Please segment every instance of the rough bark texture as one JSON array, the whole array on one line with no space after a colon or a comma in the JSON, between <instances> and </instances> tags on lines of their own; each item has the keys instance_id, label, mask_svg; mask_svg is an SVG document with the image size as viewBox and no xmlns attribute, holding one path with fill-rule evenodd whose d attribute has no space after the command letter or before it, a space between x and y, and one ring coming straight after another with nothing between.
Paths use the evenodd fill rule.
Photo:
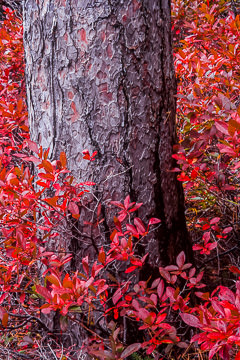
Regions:
<instances>
[{"instance_id":1,"label":"rough bark texture","mask_svg":"<svg viewBox=\"0 0 240 360\"><path fill-rule=\"evenodd\" d=\"M9 9L15 10L15 14L19 17L21 17L22 13L22 0L0 0L0 21L3 20L4 20L4 7L11 8Z\"/></svg>"},{"instance_id":2,"label":"rough bark texture","mask_svg":"<svg viewBox=\"0 0 240 360\"><path fill-rule=\"evenodd\" d=\"M61 151L65 151L69 160L69 166L78 179L95 181L98 185L96 191L105 207L106 226L110 226L112 215L108 205L109 200L122 200L130 193L131 200L145 203L139 213L145 220L153 216L161 218L162 224L159 232L152 236L147 245L147 249L150 253L150 265L155 265L174 260L175 256L183 249L190 255L191 247L186 228L184 213L184 200L181 184L177 181L175 173L168 171L173 167L172 148L176 141L175 130L175 100L176 86L171 45L170 0L161 0L24 0L24 36L26 56L26 73L30 128L33 140L40 142L44 148L50 147L52 159L57 157ZM82 150L86 148L99 151L96 160L92 165L82 160ZM85 216L83 208L80 215Z\"/></svg>"}]
</instances>

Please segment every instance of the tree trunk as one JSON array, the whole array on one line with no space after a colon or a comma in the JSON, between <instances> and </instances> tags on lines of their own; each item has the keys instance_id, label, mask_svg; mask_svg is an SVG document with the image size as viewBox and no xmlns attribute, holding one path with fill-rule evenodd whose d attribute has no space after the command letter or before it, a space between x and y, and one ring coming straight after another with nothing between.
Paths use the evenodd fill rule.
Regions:
<instances>
[{"instance_id":1,"label":"tree trunk","mask_svg":"<svg viewBox=\"0 0 240 360\"><path fill-rule=\"evenodd\" d=\"M175 123L175 103L176 85L171 44L170 0L127 0L123 1L111 0L24 0L24 36L26 56L26 77L30 127L32 138L46 148L50 147L51 158L56 158L62 150L66 152L70 168L78 179L96 181L96 193L103 205L106 232L111 226L112 212L109 206L109 200L121 201L130 193L131 200L145 203L139 211L139 216L146 220L153 216L161 219L162 223L158 232L154 233L145 245L150 254L149 262L152 267L173 261L178 253L182 250L191 258L191 246L186 227L184 212L184 199L182 187L176 178L176 174L170 171L174 166L172 155L173 146L176 142ZM98 154L95 162L89 164L82 160L82 152L86 147L91 152L97 150ZM86 216L84 207L81 216Z\"/></svg>"},{"instance_id":2,"label":"tree trunk","mask_svg":"<svg viewBox=\"0 0 240 360\"><path fill-rule=\"evenodd\" d=\"M4 12L3 8L6 7L12 9L10 10L14 10L17 17L21 17L22 13L22 0L0 0L0 21L4 20Z\"/></svg>"}]
</instances>

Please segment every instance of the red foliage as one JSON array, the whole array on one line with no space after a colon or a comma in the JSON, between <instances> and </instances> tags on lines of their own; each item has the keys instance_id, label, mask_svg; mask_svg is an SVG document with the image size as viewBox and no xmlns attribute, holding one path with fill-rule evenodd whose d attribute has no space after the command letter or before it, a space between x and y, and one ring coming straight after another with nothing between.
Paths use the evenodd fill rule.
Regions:
<instances>
[{"instance_id":1,"label":"red foliage","mask_svg":"<svg viewBox=\"0 0 240 360\"><path fill-rule=\"evenodd\" d=\"M147 237L152 225L161 226L159 219L151 218L146 226L141 219L133 214L144 204L132 202L128 195L123 202L111 201L120 211L114 219L114 228L110 236L109 246L104 245L98 251L97 258L93 261L86 257L81 259L81 269L73 273L68 269L72 256L67 251L67 235L71 221L79 219L79 205L91 182L77 183L68 170L66 154L62 152L58 160L50 161L47 152L29 139L23 75L24 71L21 22L7 9L5 18L0 31L0 51L2 55L0 66L0 230L1 237L0 278L0 315L2 336L0 342L4 350L10 342L13 359L18 353L39 360L45 350L41 346L43 330L48 332L49 337L54 337L43 321L42 314L58 314L62 333L71 324L75 323L92 333L83 349L74 349L78 356L85 351L100 359L122 359L144 349L148 355L153 354L156 359L160 358L160 351L165 344L169 352L172 347L187 348L189 344L177 334L180 319L195 331L190 343L198 343L203 351L208 350L210 360L217 352L222 359L239 358L240 334L240 280L231 288L219 284L211 293L199 291L207 286L202 283L204 273L186 261L184 251L179 254L174 265L159 268L159 278L146 281L136 281L137 276L148 256L140 257L136 249L142 238ZM175 40L180 39L175 47L176 67L179 78L179 122L181 143L174 156L179 166L171 171L180 171L179 179L184 183L188 203L197 203L193 209L198 215L199 205L214 204L211 216L192 217L188 219L199 231L203 242L194 244L194 249L207 256L235 229L235 225L224 222L216 205L219 194L223 194L228 201L237 202L239 155L240 113L238 101L239 91L237 76L239 69L239 51L238 40L240 21L230 13L222 18L220 7L194 1L187 22L184 16L188 5L182 1L175 0L173 6ZM143 341L127 345L121 327L126 318L133 321L138 331L143 333ZM123 280L117 279L107 271L112 264L126 274ZM105 337L91 327L104 318ZM90 154L88 150L83 150L84 159L93 161L97 153ZM61 359L61 344L56 341L56 357ZM101 207L97 208L97 224L87 223L94 227L103 222L99 218ZM74 359L70 349L64 349L66 358ZM239 277L240 271L235 265L229 269ZM98 320L91 314L97 309L102 315ZM32 167L38 168L37 175L32 175ZM228 193L233 194L233 200L228 199ZM55 247L50 247L52 241Z\"/></svg>"},{"instance_id":2,"label":"red foliage","mask_svg":"<svg viewBox=\"0 0 240 360\"><path fill-rule=\"evenodd\" d=\"M180 172L179 179L184 182L188 202L191 209L207 208L213 205L215 214L220 215L218 203L219 197L223 197L226 205L230 206L229 200L233 201L232 206L238 202L237 192L239 188L239 178L238 174L239 162L240 128L239 83L240 55L239 42L240 20L239 15L235 16L231 9L230 4L221 1L209 6L208 2L192 1L191 3L175 0L173 6L173 14L175 38L175 65L179 83L178 90L178 118L180 141L180 145L176 150L175 157L179 166L176 170Z\"/></svg>"}]
</instances>

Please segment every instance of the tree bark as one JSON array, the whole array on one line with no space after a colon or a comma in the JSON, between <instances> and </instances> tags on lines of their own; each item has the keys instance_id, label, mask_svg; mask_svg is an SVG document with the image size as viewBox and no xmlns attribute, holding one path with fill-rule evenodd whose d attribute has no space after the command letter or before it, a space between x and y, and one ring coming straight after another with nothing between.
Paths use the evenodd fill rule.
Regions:
<instances>
[{"instance_id":1,"label":"tree bark","mask_svg":"<svg viewBox=\"0 0 240 360\"><path fill-rule=\"evenodd\" d=\"M12 10L14 10L17 17L21 17L22 13L22 0L0 0L0 21L4 20L5 17L4 12L4 7L9 8Z\"/></svg>"},{"instance_id":2,"label":"tree bark","mask_svg":"<svg viewBox=\"0 0 240 360\"><path fill-rule=\"evenodd\" d=\"M111 0L24 0L24 35L26 62L26 77L29 118L32 139L38 142L45 148L49 147L52 159L57 157L62 150L66 152L70 168L78 179L96 181L96 193L103 205L106 231L111 228L112 212L108 205L110 200L122 200L130 193L131 200L145 203L139 211L139 216L146 220L152 217L159 217L163 223L158 230L149 238L144 250L150 253L149 264L154 267L174 261L177 254L183 249L190 259L192 252L184 215L184 198L181 184L177 181L176 174L170 171L174 166L172 155L173 146L176 142L175 119L175 103L176 85L172 54L171 39L170 0L127 0L123 1ZM86 147L91 152L97 150L98 154L95 162L89 164L82 160L82 152ZM82 207L81 217L86 217L85 210Z\"/></svg>"}]
</instances>

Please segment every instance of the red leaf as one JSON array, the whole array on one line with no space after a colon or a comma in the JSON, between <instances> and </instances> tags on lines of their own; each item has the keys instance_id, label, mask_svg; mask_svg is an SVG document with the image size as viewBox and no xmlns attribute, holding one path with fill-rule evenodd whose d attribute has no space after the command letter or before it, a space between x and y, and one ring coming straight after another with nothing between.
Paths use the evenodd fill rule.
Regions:
<instances>
[{"instance_id":1,"label":"red leaf","mask_svg":"<svg viewBox=\"0 0 240 360\"><path fill-rule=\"evenodd\" d=\"M132 305L134 308L134 309L138 311L140 308L140 306L137 300L135 299L133 299L132 304Z\"/></svg>"},{"instance_id":2,"label":"red leaf","mask_svg":"<svg viewBox=\"0 0 240 360\"><path fill-rule=\"evenodd\" d=\"M143 321L151 314L144 308L140 308L138 312L138 314L139 318L143 320Z\"/></svg>"},{"instance_id":3,"label":"red leaf","mask_svg":"<svg viewBox=\"0 0 240 360\"><path fill-rule=\"evenodd\" d=\"M20 114L23 108L23 101L24 100L20 99L17 104L17 110Z\"/></svg>"},{"instance_id":4,"label":"red leaf","mask_svg":"<svg viewBox=\"0 0 240 360\"><path fill-rule=\"evenodd\" d=\"M82 262L83 268L86 274L88 275L89 271L88 258L88 256L87 256L83 258L82 257Z\"/></svg>"},{"instance_id":5,"label":"red leaf","mask_svg":"<svg viewBox=\"0 0 240 360\"><path fill-rule=\"evenodd\" d=\"M97 218L99 218L101 214L101 207L102 209L101 204L100 202L97 208Z\"/></svg>"},{"instance_id":6,"label":"red leaf","mask_svg":"<svg viewBox=\"0 0 240 360\"><path fill-rule=\"evenodd\" d=\"M149 348L147 349L146 354L147 355L148 355L152 354L156 347L156 345L155 344L151 344Z\"/></svg>"},{"instance_id":7,"label":"red leaf","mask_svg":"<svg viewBox=\"0 0 240 360\"><path fill-rule=\"evenodd\" d=\"M58 205L57 204L58 198L59 197L55 196L51 198L45 198L44 201L46 201L49 205L54 206Z\"/></svg>"},{"instance_id":8,"label":"red leaf","mask_svg":"<svg viewBox=\"0 0 240 360\"><path fill-rule=\"evenodd\" d=\"M112 298L113 303L114 305L119 301L123 294L122 293L122 289L120 288L118 289L117 289Z\"/></svg>"},{"instance_id":9,"label":"red leaf","mask_svg":"<svg viewBox=\"0 0 240 360\"><path fill-rule=\"evenodd\" d=\"M88 149L85 149L82 151L83 155L86 155L82 158L86 159L90 159L90 154Z\"/></svg>"},{"instance_id":10,"label":"red leaf","mask_svg":"<svg viewBox=\"0 0 240 360\"><path fill-rule=\"evenodd\" d=\"M166 266L164 269L168 271L175 271L179 269L179 267L175 265L168 265L170 266Z\"/></svg>"},{"instance_id":11,"label":"red leaf","mask_svg":"<svg viewBox=\"0 0 240 360\"><path fill-rule=\"evenodd\" d=\"M166 318L167 314L165 313L161 314L159 313L157 317L156 324L158 324L164 320Z\"/></svg>"},{"instance_id":12,"label":"red leaf","mask_svg":"<svg viewBox=\"0 0 240 360\"><path fill-rule=\"evenodd\" d=\"M216 344L210 349L209 354L209 360L211 360L215 354L216 354L219 349L219 345L217 344ZM224 358L224 360L228 360L230 358Z\"/></svg>"},{"instance_id":13,"label":"red leaf","mask_svg":"<svg viewBox=\"0 0 240 360\"><path fill-rule=\"evenodd\" d=\"M183 154L173 154L172 157L177 160L186 160L186 156Z\"/></svg>"},{"instance_id":14,"label":"red leaf","mask_svg":"<svg viewBox=\"0 0 240 360\"><path fill-rule=\"evenodd\" d=\"M39 173L38 175L40 178L49 180L54 181L54 176L52 174L46 173L48 174L43 173Z\"/></svg>"},{"instance_id":15,"label":"red leaf","mask_svg":"<svg viewBox=\"0 0 240 360\"><path fill-rule=\"evenodd\" d=\"M157 287L160 281L160 278L158 278L154 280L151 286L151 289L153 289Z\"/></svg>"},{"instance_id":16,"label":"red leaf","mask_svg":"<svg viewBox=\"0 0 240 360\"><path fill-rule=\"evenodd\" d=\"M235 302L235 296L233 292L228 288L226 287L220 286L220 291L219 295L222 300L224 300L228 301L232 304L236 303Z\"/></svg>"},{"instance_id":17,"label":"red leaf","mask_svg":"<svg viewBox=\"0 0 240 360\"><path fill-rule=\"evenodd\" d=\"M210 225L208 224L204 224L202 227L203 232L204 231L210 228Z\"/></svg>"},{"instance_id":18,"label":"red leaf","mask_svg":"<svg viewBox=\"0 0 240 360\"><path fill-rule=\"evenodd\" d=\"M90 350L90 354L97 358L98 359L111 360L113 359L112 354L112 352L105 350L96 350L92 349L94 350Z\"/></svg>"},{"instance_id":19,"label":"red leaf","mask_svg":"<svg viewBox=\"0 0 240 360\"><path fill-rule=\"evenodd\" d=\"M169 282L171 281L171 277L168 271L167 272L164 268L160 267L159 270L162 277Z\"/></svg>"},{"instance_id":20,"label":"red leaf","mask_svg":"<svg viewBox=\"0 0 240 360\"><path fill-rule=\"evenodd\" d=\"M73 255L66 255L66 256L62 258L61 263L63 265L69 262L70 260L71 262L72 256Z\"/></svg>"},{"instance_id":21,"label":"red leaf","mask_svg":"<svg viewBox=\"0 0 240 360\"><path fill-rule=\"evenodd\" d=\"M203 235L203 239L206 244L210 239L210 232L205 232Z\"/></svg>"},{"instance_id":22,"label":"red leaf","mask_svg":"<svg viewBox=\"0 0 240 360\"><path fill-rule=\"evenodd\" d=\"M240 274L240 268L239 270L236 266L232 266L228 269L232 272L235 273Z\"/></svg>"},{"instance_id":23,"label":"red leaf","mask_svg":"<svg viewBox=\"0 0 240 360\"><path fill-rule=\"evenodd\" d=\"M127 214L126 210L122 210L122 212L121 210L118 216L118 218L119 222L123 222L127 216Z\"/></svg>"},{"instance_id":24,"label":"red leaf","mask_svg":"<svg viewBox=\"0 0 240 360\"><path fill-rule=\"evenodd\" d=\"M125 209L123 204L121 202L117 201L111 201L110 203L116 206L122 208L120 209Z\"/></svg>"},{"instance_id":25,"label":"red leaf","mask_svg":"<svg viewBox=\"0 0 240 360\"><path fill-rule=\"evenodd\" d=\"M128 209L130 202L130 196L129 195L125 198L124 203L125 210L126 209Z\"/></svg>"},{"instance_id":26,"label":"red leaf","mask_svg":"<svg viewBox=\"0 0 240 360\"><path fill-rule=\"evenodd\" d=\"M2 319L2 325L3 327L7 327L8 323L8 313L6 312L4 312Z\"/></svg>"},{"instance_id":27,"label":"red leaf","mask_svg":"<svg viewBox=\"0 0 240 360\"><path fill-rule=\"evenodd\" d=\"M230 119L229 121L229 125L239 131L240 131L240 122L237 121L233 119Z\"/></svg>"},{"instance_id":28,"label":"red leaf","mask_svg":"<svg viewBox=\"0 0 240 360\"><path fill-rule=\"evenodd\" d=\"M78 215L79 213L79 208L77 204L76 203L71 201L69 204L68 208L72 215Z\"/></svg>"},{"instance_id":29,"label":"red leaf","mask_svg":"<svg viewBox=\"0 0 240 360\"><path fill-rule=\"evenodd\" d=\"M43 297L48 300L51 300L52 299L52 295L51 294L46 288L39 285L36 285L36 292Z\"/></svg>"},{"instance_id":30,"label":"red leaf","mask_svg":"<svg viewBox=\"0 0 240 360\"><path fill-rule=\"evenodd\" d=\"M152 325L154 322L156 318L156 313L152 312L151 311L149 315L146 319L145 317L144 323L145 321L148 325Z\"/></svg>"},{"instance_id":31,"label":"red leaf","mask_svg":"<svg viewBox=\"0 0 240 360\"><path fill-rule=\"evenodd\" d=\"M43 160L42 163L42 164L44 168L47 173L53 173L53 167L51 163L47 160Z\"/></svg>"},{"instance_id":32,"label":"red leaf","mask_svg":"<svg viewBox=\"0 0 240 360\"><path fill-rule=\"evenodd\" d=\"M177 256L176 261L176 262L179 268L182 268L183 264L184 265L186 257L185 258L185 254L183 251Z\"/></svg>"},{"instance_id":33,"label":"red leaf","mask_svg":"<svg viewBox=\"0 0 240 360\"><path fill-rule=\"evenodd\" d=\"M195 245L194 244L192 248L194 251L201 250L203 249L203 246L196 244Z\"/></svg>"},{"instance_id":34,"label":"red leaf","mask_svg":"<svg viewBox=\"0 0 240 360\"><path fill-rule=\"evenodd\" d=\"M220 121L215 121L215 125L217 129L218 130L222 133L226 135L230 135L228 133L228 127L227 123Z\"/></svg>"},{"instance_id":35,"label":"red leaf","mask_svg":"<svg viewBox=\"0 0 240 360\"><path fill-rule=\"evenodd\" d=\"M180 315L183 321L188 325L193 327L200 328L201 326L201 324L198 318L195 316L191 314L185 313L180 313Z\"/></svg>"},{"instance_id":36,"label":"red leaf","mask_svg":"<svg viewBox=\"0 0 240 360\"><path fill-rule=\"evenodd\" d=\"M157 295L155 294L151 294L150 298L153 302L153 303L156 307L157 303L158 299L157 300Z\"/></svg>"},{"instance_id":37,"label":"red leaf","mask_svg":"<svg viewBox=\"0 0 240 360\"><path fill-rule=\"evenodd\" d=\"M171 287L168 286L166 289L166 296L173 300L176 298L174 298L175 290L175 289Z\"/></svg>"},{"instance_id":38,"label":"red leaf","mask_svg":"<svg viewBox=\"0 0 240 360\"><path fill-rule=\"evenodd\" d=\"M157 218L151 218L149 221L148 225L150 226L151 225L156 224L161 222L161 220Z\"/></svg>"},{"instance_id":39,"label":"red leaf","mask_svg":"<svg viewBox=\"0 0 240 360\"><path fill-rule=\"evenodd\" d=\"M127 211L130 213L135 211L139 209L143 204L144 203L139 203L137 204L129 210Z\"/></svg>"},{"instance_id":40,"label":"red leaf","mask_svg":"<svg viewBox=\"0 0 240 360\"><path fill-rule=\"evenodd\" d=\"M220 218L218 217L214 217L216 218L211 219L210 224L211 225L218 223L220 220Z\"/></svg>"},{"instance_id":41,"label":"red leaf","mask_svg":"<svg viewBox=\"0 0 240 360\"><path fill-rule=\"evenodd\" d=\"M223 306L217 301L216 300L212 300L211 303L214 310L219 313L224 317L225 317L225 314Z\"/></svg>"},{"instance_id":42,"label":"red leaf","mask_svg":"<svg viewBox=\"0 0 240 360\"><path fill-rule=\"evenodd\" d=\"M114 216L114 222L115 226L118 231L122 232L121 222L120 222L119 218L118 218Z\"/></svg>"},{"instance_id":43,"label":"red leaf","mask_svg":"<svg viewBox=\"0 0 240 360\"><path fill-rule=\"evenodd\" d=\"M57 286L57 287L61 287L61 284L59 279L56 275L52 273L51 275L50 273L50 275L46 277L46 281L47 280L51 283Z\"/></svg>"},{"instance_id":44,"label":"red leaf","mask_svg":"<svg viewBox=\"0 0 240 360\"><path fill-rule=\"evenodd\" d=\"M217 247L218 243L217 245L217 242L212 242L214 243L210 243L205 246L210 250L212 250Z\"/></svg>"},{"instance_id":45,"label":"red leaf","mask_svg":"<svg viewBox=\"0 0 240 360\"><path fill-rule=\"evenodd\" d=\"M49 184L45 183L41 181L37 181L37 183L36 181L37 185L47 188L49 187Z\"/></svg>"},{"instance_id":46,"label":"red leaf","mask_svg":"<svg viewBox=\"0 0 240 360\"><path fill-rule=\"evenodd\" d=\"M222 144L217 144L218 147L221 153L226 153L227 155L235 157L236 156L236 152L229 146Z\"/></svg>"},{"instance_id":47,"label":"red leaf","mask_svg":"<svg viewBox=\"0 0 240 360\"><path fill-rule=\"evenodd\" d=\"M103 264L105 264L106 256L105 251L104 253L103 247L102 247L100 252L98 256L98 261Z\"/></svg>"},{"instance_id":48,"label":"red leaf","mask_svg":"<svg viewBox=\"0 0 240 360\"><path fill-rule=\"evenodd\" d=\"M134 226L130 224L126 224L126 229L129 231L135 236L139 238L139 234Z\"/></svg>"},{"instance_id":49,"label":"red leaf","mask_svg":"<svg viewBox=\"0 0 240 360\"><path fill-rule=\"evenodd\" d=\"M95 156L96 156L98 152L96 151L95 150L91 156L91 161L94 161L95 160Z\"/></svg>"},{"instance_id":50,"label":"red leaf","mask_svg":"<svg viewBox=\"0 0 240 360\"><path fill-rule=\"evenodd\" d=\"M0 298L0 304L2 304L5 299L8 295L6 292L2 294ZM1 309L1 308L0 307L0 309Z\"/></svg>"},{"instance_id":51,"label":"red leaf","mask_svg":"<svg viewBox=\"0 0 240 360\"><path fill-rule=\"evenodd\" d=\"M125 359L132 354L138 351L141 347L141 343L136 343L129 345L121 354L121 358L124 359Z\"/></svg>"},{"instance_id":52,"label":"red leaf","mask_svg":"<svg viewBox=\"0 0 240 360\"><path fill-rule=\"evenodd\" d=\"M157 292L159 299L161 299L164 292L164 281L161 279L159 283L157 288Z\"/></svg>"},{"instance_id":53,"label":"red leaf","mask_svg":"<svg viewBox=\"0 0 240 360\"><path fill-rule=\"evenodd\" d=\"M61 152L60 155L60 161L63 168L65 168L67 164L67 161L65 152Z\"/></svg>"},{"instance_id":54,"label":"red leaf","mask_svg":"<svg viewBox=\"0 0 240 360\"><path fill-rule=\"evenodd\" d=\"M38 154L39 151L38 146L36 143L36 142L29 140L31 139L26 139L26 141L28 145L29 149L37 154Z\"/></svg>"},{"instance_id":55,"label":"red leaf","mask_svg":"<svg viewBox=\"0 0 240 360\"><path fill-rule=\"evenodd\" d=\"M134 271L136 268L137 270L137 266L132 266L128 268L125 272L126 273L130 273Z\"/></svg>"},{"instance_id":56,"label":"red leaf","mask_svg":"<svg viewBox=\"0 0 240 360\"><path fill-rule=\"evenodd\" d=\"M73 283L69 275L70 274L66 274L63 280L63 287L66 288L71 288L69 289L73 288Z\"/></svg>"},{"instance_id":57,"label":"red leaf","mask_svg":"<svg viewBox=\"0 0 240 360\"><path fill-rule=\"evenodd\" d=\"M226 234L232 231L234 229L232 227L228 227L223 230L223 234Z\"/></svg>"},{"instance_id":58,"label":"red leaf","mask_svg":"<svg viewBox=\"0 0 240 360\"><path fill-rule=\"evenodd\" d=\"M137 228L137 229L139 233L140 234L144 234L146 231L145 227L141 219L137 217L135 218L134 219L134 223Z\"/></svg>"},{"instance_id":59,"label":"red leaf","mask_svg":"<svg viewBox=\"0 0 240 360\"><path fill-rule=\"evenodd\" d=\"M131 264L136 266L140 266L141 268L142 264L142 261L138 259L133 257L133 258L130 259Z\"/></svg>"}]
</instances>

